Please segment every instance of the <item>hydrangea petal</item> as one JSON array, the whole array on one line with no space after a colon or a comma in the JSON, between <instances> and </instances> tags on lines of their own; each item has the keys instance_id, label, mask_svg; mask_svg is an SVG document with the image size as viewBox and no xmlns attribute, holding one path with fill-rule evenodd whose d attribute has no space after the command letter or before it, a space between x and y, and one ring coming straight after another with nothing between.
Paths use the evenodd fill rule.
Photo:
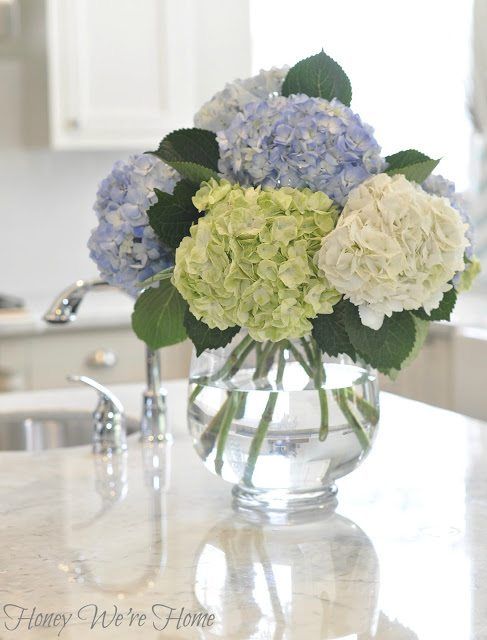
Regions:
<instances>
[{"instance_id":1,"label":"hydrangea petal","mask_svg":"<svg viewBox=\"0 0 487 640\"><path fill-rule=\"evenodd\" d=\"M185 237L177 250L173 282L187 302L191 312L210 327L223 329L236 325L245 326L253 338L260 341L302 337L311 331L310 319L321 313L331 313L341 295L331 287L316 263L315 255L325 234L324 229L332 229L338 213L331 200L324 194L317 195L308 189L300 191L287 187L277 191L250 187L246 188L223 181L211 180L201 187L195 198L204 200L206 213L191 229L190 237ZM215 269L213 256L224 254L225 258ZM220 194L226 190L225 198L213 198L213 191ZM319 225L315 221L317 214L321 220ZM320 224L325 219L329 219L326 225ZM248 228L241 226L246 219Z\"/></svg>"},{"instance_id":2,"label":"hydrangea petal","mask_svg":"<svg viewBox=\"0 0 487 640\"><path fill-rule=\"evenodd\" d=\"M371 178L352 191L334 230L324 237L318 256L318 263L332 286L358 306L362 323L373 329L379 329L385 316L395 312L423 307L428 312L438 306L445 292L451 289L451 280L455 273L464 269L464 252L469 243L466 236L467 228L458 211L453 208L446 198L428 194L421 187L410 182L403 175L380 174Z\"/></svg>"},{"instance_id":3,"label":"hydrangea petal","mask_svg":"<svg viewBox=\"0 0 487 640\"><path fill-rule=\"evenodd\" d=\"M147 210L157 200L155 188L171 194L179 177L175 171L156 157L148 154L131 156L126 162L120 161L116 162L108 176L100 183L94 208L98 219L98 225L92 230L88 243L91 257L97 264L101 277L111 284L121 288L131 295L138 296L140 282L174 264L173 252L159 241L149 224Z\"/></svg>"},{"instance_id":4,"label":"hydrangea petal","mask_svg":"<svg viewBox=\"0 0 487 640\"><path fill-rule=\"evenodd\" d=\"M290 186L296 188L309 187L314 191L326 194L338 203L343 205L350 190L372 175L384 170L384 162L380 155L380 148L373 136L373 129L362 122L358 115L336 99L330 101L300 94L287 97L275 96L245 105L228 126L219 131L217 137L220 149L220 171L228 180L245 185L260 185L274 187ZM319 196L314 195L319 207Z\"/></svg>"}]
</instances>

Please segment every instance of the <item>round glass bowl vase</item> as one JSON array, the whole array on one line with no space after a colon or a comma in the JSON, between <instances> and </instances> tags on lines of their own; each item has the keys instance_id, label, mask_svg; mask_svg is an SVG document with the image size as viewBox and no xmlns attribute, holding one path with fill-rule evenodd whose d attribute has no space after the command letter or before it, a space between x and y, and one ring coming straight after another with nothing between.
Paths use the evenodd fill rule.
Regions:
<instances>
[{"instance_id":1,"label":"round glass bowl vase","mask_svg":"<svg viewBox=\"0 0 487 640\"><path fill-rule=\"evenodd\" d=\"M379 420L379 394L377 373L345 355L333 358L321 353L313 338L262 343L256 342L242 331L226 348L204 351L198 358L194 353L191 366L188 411L189 430L196 450L208 469L234 485L233 493L236 507L263 511L294 512L335 504L335 480L353 471L369 452L374 440Z\"/></svg>"}]
</instances>

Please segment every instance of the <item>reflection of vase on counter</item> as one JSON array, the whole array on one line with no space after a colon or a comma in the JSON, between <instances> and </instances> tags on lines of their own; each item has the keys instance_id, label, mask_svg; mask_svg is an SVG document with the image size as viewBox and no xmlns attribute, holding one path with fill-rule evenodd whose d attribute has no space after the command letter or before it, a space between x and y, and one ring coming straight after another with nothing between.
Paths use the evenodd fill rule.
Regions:
<instances>
[{"instance_id":1,"label":"reflection of vase on counter","mask_svg":"<svg viewBox=\"0 0 487 640\"><path fill-rule=\"evenodd\" d=\"M339 638L354 634L361 638L374 637L378 616L379 569L377 556L370 540L356 524L336 514L331 514L328 518L290 527L275 528L250 524L240 519L227 520L212 529L203 543L196 563L195 594L201 606L215 614L217 623L212 627L211 637L232 638L293 638L290 628L299 628L300 638Z\"/></svg>"}]
</instances>

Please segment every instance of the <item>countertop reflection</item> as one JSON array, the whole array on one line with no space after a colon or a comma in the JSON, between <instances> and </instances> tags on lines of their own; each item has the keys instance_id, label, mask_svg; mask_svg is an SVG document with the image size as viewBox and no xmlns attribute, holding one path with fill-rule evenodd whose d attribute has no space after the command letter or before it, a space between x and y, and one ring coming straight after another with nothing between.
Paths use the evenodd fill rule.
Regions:
<instances>
[{"instance_id":1,"label":"countertop reflection","mask_svg":"<svg viewBox=\"0 0 487 640\"><path fill-rule=\"evenodd\" d=\"M327 517L321 516L313 522L284 527L259 526L234 517L228 518L211 529L203 543L196 562L194 583L195 595L202 607L213 610L217 621L213 627L213 635L222 638L272 638L276 640L289 637L287 630L298 622L308 638L343 638L355 633L359 637L373 637L377 628L379 585L379 562L371 540L355 523L333 512Z\"/></svg>"},{"instance_id":2,"label":"countertop reflection","mask_svg":"<svg viewBox=\"0 0 487 640\"><path fill-rule=\"evenodd\" d=\"M94 458L87 446L32 454L16 452L2 453L0 469L0 638L161 638L309 640L480 640L487 637L486 593L487 473L483 462L487 445L487 425L455 414L384 394L382 426L375 449L361 468L339 483L337 512L315 513L288 526L256 521L232 510L229 486L207 472L194 453L185 429L185 384L169 383L170 418L175 436L174 445L140 445L135 436L129 439L129 454L114 458ZM53 393L53 405L83 406L86 396L80 389ZM138 406L139 388L125 387L117 390L129 408ZM29 396L0 397L0 410L11 410L16 402L28 403ZM57 628L46 615L59 614Z\"/></svg>"}]
</instances>

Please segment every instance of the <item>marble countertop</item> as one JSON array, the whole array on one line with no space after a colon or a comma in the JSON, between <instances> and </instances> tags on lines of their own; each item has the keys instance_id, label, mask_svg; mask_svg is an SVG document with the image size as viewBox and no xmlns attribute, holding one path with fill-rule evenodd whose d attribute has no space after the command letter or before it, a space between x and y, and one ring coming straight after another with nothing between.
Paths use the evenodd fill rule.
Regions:
<instances>
[{"instance_id":1,"label":"marble countertop","mask_svg":"<svg viewBox=\"0 0 487 640\"><path fill-rule=\"evenodd\" d=\"M487 423L383 393L381 429L372 453L360 468L338 483L338 512L285 526L253 523L231 510L230 486L206 471L194 452L185 429L185 383L168 383L170 420L175 437L174 445L142 448L135 437L130 437L128 457L110 465L93 457L88 446L38 453L0 452L0 639L133 639L137 638L180 639L204 638L276 640L487 640ZM92 408L94 394L81 390L0 395L0 413L21 407ZM126 386L116 389L131 414L138 415L141 387ZM177 626L182 607L185 614L214 615L211 626ZM29 621L49 613L60 614L57 627L28 629ZM116 627L115 611L122 615Z\"/></svg>"}]
</instances>

